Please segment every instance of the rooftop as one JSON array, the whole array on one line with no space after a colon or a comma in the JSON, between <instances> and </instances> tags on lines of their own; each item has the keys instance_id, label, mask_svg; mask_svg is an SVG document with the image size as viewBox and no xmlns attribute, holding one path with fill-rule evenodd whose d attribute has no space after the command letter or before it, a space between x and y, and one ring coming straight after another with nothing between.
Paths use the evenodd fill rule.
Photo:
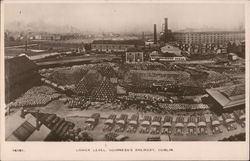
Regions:
<instances>
[{"instance_id":1,"label":"rooftop","mask_svg":"<svg viewBox=\"0 0 250 161\"><path fill-rule=\"evenodd\" d=\"M26 56L18 56L13 58L7 59L5 59L5 75L8 77L19 76L24 73L37 68L37 65Z\"/></svg>"},{"instance_id":2,"label":"rooftop","mask_svg":"<svg viewBox=\"0 0 250 161\"><path fill-rule=\"evenodd\" d=\"M179 34L189 33L198 33L196 34L201 33L205 34L208 33L243 33L246 31L202 31L201 29L201 31L189 29L190 30L183 30L175 32L172 33L176 34L181 33Z\"/></svg>"},{"instance_id":3,"label":"rooftop","mask_svg":"<svg viewBox=\"0 0 250 161\"><path fill-rule=\"evenodd\" d=\"M224 109L245 104L245 85L243 84L240 84L232 86L227 86L218 88L208 89L206 91L213 99L221 105Z\"/></svg>"},{"instance_id":4,"label":"rooftop","mask_svg":"<svg viewBox=\"0 0 250 161\"><path fill-rule=\"evenodd\" d=\"M140 40L95 40L91 43L96 44L118 44L133 45L144 45L144 41Z\"/></svg>"}]
</instances>

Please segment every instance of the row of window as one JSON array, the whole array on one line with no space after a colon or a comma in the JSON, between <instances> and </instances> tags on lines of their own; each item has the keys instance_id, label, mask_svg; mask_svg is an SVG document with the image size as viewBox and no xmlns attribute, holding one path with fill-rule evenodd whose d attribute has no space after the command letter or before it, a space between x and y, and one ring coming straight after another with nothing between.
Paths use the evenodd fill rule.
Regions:
<instances>
[{"instance_id":1,"label":"row of window","mask_svg":"<svg viewBox=\"0 0 250 161\"><path fill-rule=\"evenodd\" d=\"M112 49L116 48L121 49L121 48L125 48L134 47L134 45L92 45L93 48L114 48Z\"/></svg>"},{"instance_id":2,"label":"row of window","mask_svg":"<svg viewBox=\"0 0 250 161\"><path fill-rule=\"evenodd\" d=\"M219 38L224 39L244 39L244 35L229 36L228 35L226 36L182 36L178 37L180 36L175 36L176 39L221 39Z\"/></svg>"},{"instance_id":3,"label":"row of window","mask_svg":"<svg viewBox=\"0 0 250 161\"><path fill-rule=\"evenodd\" d=\"M223 36L232 35L230 36L239 35L244 35L244 32L240 32L242 33L186 33L178 34L174 34L174 36L184 36L182 35L187 36L219 36L219 35Z\"/></svg>"},{"instance_id":4,"label":"row of window","mask_svg":"<svg viewBox=\"0 0 250 161\"><path fill-rule=\"evenodd\" d=\"M238 38L224 38L210 39L200 39L196 38L192 39L188 38L190 39L177 39L178 41L193 42L216 42L231 41L238 40L242 40L244 39Z\"/></svg>"}]
</instances>

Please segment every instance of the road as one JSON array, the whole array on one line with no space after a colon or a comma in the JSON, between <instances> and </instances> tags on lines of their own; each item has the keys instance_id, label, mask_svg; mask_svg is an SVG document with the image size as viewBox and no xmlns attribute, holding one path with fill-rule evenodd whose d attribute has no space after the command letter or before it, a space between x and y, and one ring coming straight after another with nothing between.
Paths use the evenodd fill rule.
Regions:
<instances>
[{"instance_id":1,"label":"road","mask_svg":"<svg viewBox=\"0 0 250 161\"><path fill-rule=\"evenodd\" d=\"M5 49L10 49L17 48L21 48L26 47L26 46L26 45L19 45L17 46L13 46L5 47ZM37 44L31 44L27 45L28 48L29 47L31 47L39 45Z\"/></svg>"},{"instance_id":2,"label":"road","mask_svg":"<svg viewBox=\"0 0 250 161\"><path fill-rule=\"evenodd\" d=\"M94 63L100 61L110 61L114 59L118 59L121 57L113 56L92 56L86 57L86 56L84 57L72 57L68 59L57 59L56 61L56 59L49 61L37 62L36 64L41 67L52 66L69 65L85 62L89 62L89 63L93 62Z\"/></svg>"},{"instance_id":3,"label":"road","mask_svg":"<svg viewBox=\"0 0 250 161\"><path fill-rule=\"evenodd\" d=\"M109 106L114 106L109 103L102 105L102 108L97 108L93 106L87 110L71 109L68 108L67 104L63 104L59 99L50 103L44 107L40 107L36 108L43 112L52 113L56 113L57 115L75 123L77 127L83 128L86 124L85 122L89 116L90 116L94 113L100 113L101 119L94 131L88 131L94 138L95 141L103 141L105 133L101 130L104 126L104 122L110 114L116 114L118 117L122 114L127 114L130 118L132 114L138 113L136 111L131 109L121 110L111 110ZM187 134L187 121L188 115L184 117L184 133L181 137L172 133L170 136L172 141L217 141L229 136L241 133L245 133L245 128L242 128L238 123L234 123L238 129L230 131L227 131L226 127L222 123L220 126L223 132L218 134L213 134L211 130L211 124L209 118L210 114L206 114L207 130L207 135L196 135L198 134L190 135ZM163 136L164 135L143 134L139 133L139 126L136 133L132 134L126 132L118 133L129 137L128 141L145 141L148 137L159 136ZM165 116L162 114L156 114L152 112L145 113L140 113L140 121L142 121L143 115L158 116ZM173 132L175 132L175 125L176 115L172 115L173 117ZM221 121L221 116L220 119Z\"/></svg>"}]
</instances>

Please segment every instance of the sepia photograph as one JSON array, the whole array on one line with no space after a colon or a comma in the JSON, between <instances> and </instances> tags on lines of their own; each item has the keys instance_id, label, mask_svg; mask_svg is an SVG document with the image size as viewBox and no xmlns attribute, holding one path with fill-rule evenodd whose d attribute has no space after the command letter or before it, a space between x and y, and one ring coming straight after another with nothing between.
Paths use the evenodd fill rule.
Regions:
<instances>
[{"instance_id":1,"label":"sepia photograph","mask_svg":"<svg viewBox=\"0 0 250 161\"><path fill-rule=\"evenodd\" d=\"M3 3L4 12L3 18L4 56L4 127L5 131L4 138L6 142L148 142L152 141L171 142L246 142L246 136L246 38L245 5L241 3L134 3L90 3L15 3Z\"/></svg>"}]
</instances>

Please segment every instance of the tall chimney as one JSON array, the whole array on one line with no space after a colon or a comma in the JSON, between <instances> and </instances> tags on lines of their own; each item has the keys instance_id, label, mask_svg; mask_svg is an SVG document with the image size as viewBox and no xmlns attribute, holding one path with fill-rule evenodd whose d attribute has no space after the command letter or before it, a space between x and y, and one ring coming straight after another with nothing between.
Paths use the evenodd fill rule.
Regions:
<instances>
[{"instance_id":1,"label":"tall chimney","mask_svg":"<svg viewBox=\"0 0 250 161\"><path fill-rule=\"evenodd\" d=\"M144 42L145 39L144 32L142 32L142 39Z\"/></svg>"},{"instance_id":2,"label":"tall chimney","mask_svg":"<svg viewBox=\"0 0 250 161\"><path fill-rule=\"evenodd\" d=\"M154 24L154 44L157 44L157 31L156 24Z\"/></svg>"},{"instance_id":3,"label":"tall chimney","mask_svg":"<svg viewBox=\"0 0 250 161\"><path fill-rule=\"evenodd\" d=\"M165 18L165 29L164 33L165 37L164 35L164 41L167 42L168 30L168 18Z\"/></svg>"}]
</instances>

